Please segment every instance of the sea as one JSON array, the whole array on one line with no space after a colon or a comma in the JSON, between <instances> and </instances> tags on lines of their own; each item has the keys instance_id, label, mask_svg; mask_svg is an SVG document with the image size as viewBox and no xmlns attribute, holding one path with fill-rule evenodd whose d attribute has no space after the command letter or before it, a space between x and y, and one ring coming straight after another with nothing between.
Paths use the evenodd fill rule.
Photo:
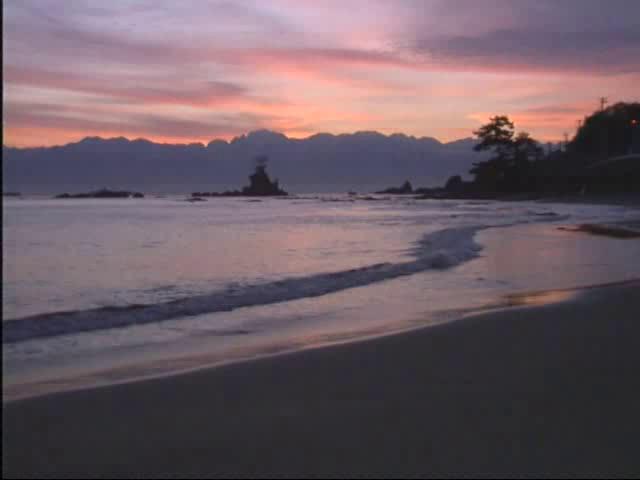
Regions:
<instances>
[{"instance_id":1,"label":"sea","mask_svg":"<svg viewBox=\"0 0 640 480\"><path fill-rule=\"evenodd\" d=\"M638 224L640 217L638 207L571 203L450 200L423 200L405 196L329 194L307 194L278 198L212 198L202 202L187 202L185 195L154 195L139 199L54 199L42 196L3 199L3 400L7 400L134 380L381 335L453 321L480 310L517 307L530 301L569 298L573 288L640 278L640 240L584 234L571 229L581 223ZM549 297L520 295L545 290Z\"/></svg>"}]
</instances>

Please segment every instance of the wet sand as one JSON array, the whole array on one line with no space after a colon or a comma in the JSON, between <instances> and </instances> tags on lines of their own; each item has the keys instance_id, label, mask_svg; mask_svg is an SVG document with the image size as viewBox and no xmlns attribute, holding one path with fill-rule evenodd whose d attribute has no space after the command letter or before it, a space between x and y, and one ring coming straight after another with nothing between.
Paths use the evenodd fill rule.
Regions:
<instances>
[{"instance_id":1,"label":"wet sand","mask_svg":"<svg viewBox=\"0 0 640 480\"><path fill-rule=\"evenodd\" d=\"M640 238L640 229L635 223L632 225L617 224L612 225L608 224L582 224L572 228L560 227L557 229L567 231L587 233L597 235L601 235L616 238Z\"/></svg>"},{"instance_id":2,"label":"wet sand","mask_svg":"<svg viewBox=\"0 0 640 480\"><path fill-rule=\"evenodd\" d=\"M292 353L164 378L11 402L3 406L3 474L8 477L98 477L299 476L450 476L464 474L495 476L628 475L640 473L640 280L626 283L587 289L576 298L546 305L521 306L482 314L452 323L366 341Z\"/></svg>"}]
</instances>

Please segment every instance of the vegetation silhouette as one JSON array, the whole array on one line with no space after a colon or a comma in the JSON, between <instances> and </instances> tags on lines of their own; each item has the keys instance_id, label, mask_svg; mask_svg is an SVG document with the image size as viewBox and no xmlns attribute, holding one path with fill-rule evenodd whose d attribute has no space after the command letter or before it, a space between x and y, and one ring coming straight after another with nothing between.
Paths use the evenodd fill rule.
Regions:
<instances>
[{"instance_id":1,"label":"vegetation silhouette","mask_svg":"<svg viewBox=\"0 0 640 480\"><path fill-rule=\"evenodd\" d=\"M629 103L621 102L595 112L585 118L581 123L575 135L562 149L551 152L535 162L532 183L529 188L539 192L576 193L611 193L640 192L640 102Z\"/></svg>"},{"instance_id":2,"label":"vegetation silhouette","mask_svg":"<svg viewBox=\"0 0 640 480\"><path fill-rule=\"evenodd\" d=\"M499 192L515 192L526 191L531 184L532 163L541 157L542 149L537 142L526 132L521 132L515 135L515 124L506 116L496 116L474 133L480 141L474 148L475 151L490 151L494 154L490 159L475 164L470 173L475 175L474 186L479 190Z\"/></svg>"},{"instance_id":3,"label":"vegetation silhouette","mask_svg":"<svg viewBox=\"0 0 640 480\"><path fill-rule=\"evenodd\" d=\"M574 137L555 149L548 143L546 154L541 144L526 132L516 133L515 124L505 115L493 116L490 121L474 132L478 142L473 149L478 152L491 152L491 157L485 161L477 162L469 172L474 176L472 182L464 182L460 176L451 177L442 189L423 189L425 198L463 197L468 198L490 198L519 195L529 199L545 195L585 193L640 193L640 102L629 103L621 102L592 113L582 121Z\"/></svg>"}]
</instances>

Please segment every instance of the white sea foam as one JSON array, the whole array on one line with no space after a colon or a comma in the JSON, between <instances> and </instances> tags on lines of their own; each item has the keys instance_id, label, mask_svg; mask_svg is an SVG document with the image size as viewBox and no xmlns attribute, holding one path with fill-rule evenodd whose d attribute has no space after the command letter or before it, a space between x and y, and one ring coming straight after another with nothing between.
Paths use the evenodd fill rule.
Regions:
<instances>
[{"instance_id":1,"label":"white sea foam","mask_svg":"<svg viewBox=\"0 0 640 480\"><path fill-rule=\"evenodd\" d=\"M280 201L277 207L241 202L209 202L201 210L185 209L183 204L159 200L129 210L117 205L76 204L62 207L58 204L20 203L8 211L7 234L10 261L5 266L3 344L42 338L144 324L315 297L427 271L448 269L478 256L481 247L473 239L478 230L534 222L556 222L569 218L540 205L485 202L446 202L408 204L389 201L356 203L333 208L314 200L306 206ZM584 220L593 221L591 210L585 209ZM430 232L415 241L427 224ZM408 242L415 242L407 255Z\"/></svg>"},{"instance_id":2,"label":"white sea foam","mask_svg":"<svg viewBox=\"0 0 640 480\"><path fill-rule=\"evenodd\" d=\"M292 277L281 280L223 289L200 295L147 305L110 306L99 308L40 314L7 321L3 326L3 343L14 343L36 338L56 336L85 331L98 330L157 322L182 317L233 310L238 308L262 305L318 296L433 269L446 269L474 258L482 248L472 239L477 231L488 226L466 226L441 230L425 235L416 245L412 252L414 259L406 262L388 263L378 263L359 268L300 277Z\"/></svg>"}]
</instances>

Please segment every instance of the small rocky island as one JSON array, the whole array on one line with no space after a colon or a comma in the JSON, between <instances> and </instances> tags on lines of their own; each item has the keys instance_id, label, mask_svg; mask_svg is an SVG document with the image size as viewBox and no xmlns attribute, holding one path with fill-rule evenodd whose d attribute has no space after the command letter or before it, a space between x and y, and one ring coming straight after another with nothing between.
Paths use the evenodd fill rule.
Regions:
<instances>
[{"instance_id":1,"label":"small rocky island","mask_svg":"<svg viewBox=\"0 0 640 480\"><path fill-rule=\"evenodd\" d=\"M398 187L391 187L381 191L376 192L374 193L381 194L396 194L400 195L405 194L410 194L414 193L413 187L407 179L402 186Z\"/></svg>"},{"instance_id":2,"label":"small rocky island","mask_svg":"<svg viewBox=\"0 0 640 480\"><path fill-rule=\"evenodd\" d=\"M123 191L110 190L105 188L91 192L85 193L70 194L66 193L60 194L55 196L54 198L59 199L72 199L95 198L144 198L144 194L139 192Z\"/></svg>"},{"instance_id":3,"label":"small rocky island","mask_svg":"<svg viewBox=\"0 0 640 480\"><path fill-rule=\"evenodd\" d=\"M192 192L192 199L206 197L215 197L222 196L226 197L245 196L285 196L289 194L280 188L278 180L271 180L266 171L266 166L269 159L265 156L256 157L256 165L254 173L249 176L250 185L244 187L241 191L237 190L221 192Z\"/></svg>"}]
</instances>

